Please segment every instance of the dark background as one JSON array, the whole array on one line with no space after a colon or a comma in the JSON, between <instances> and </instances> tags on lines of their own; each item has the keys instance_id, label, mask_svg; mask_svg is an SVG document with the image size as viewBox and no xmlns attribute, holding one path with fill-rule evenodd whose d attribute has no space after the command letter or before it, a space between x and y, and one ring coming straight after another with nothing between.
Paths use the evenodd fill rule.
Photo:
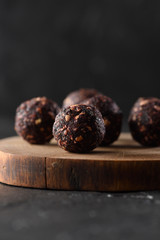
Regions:
<instances>
[{"instance_id":1,"label":"dark background","mask_svg":"<svg viewBox=\"0 0 160 240\"><path fill-rule=\"evenodd\" d=\"M16 134L13 129L15 109L22 101L33 97L45 95L61 104L64 97L71 91L83 87L89 87L96 88L115 99L125 113L124 130L127 130L126 123L129 110L138 96L154 96L159 97L160 75L160 1L124 0L88 1L76 0L72 1L66 0L51 1L29 0L0 0L0 138ZM63 240L100 240L126 240L141 240L160 239L159 225L160 221L160 192L105 193L97 192L81 192L32 189L13 187L0 184L0 239L7 240L11 239L22 240L48 239Z\"/></svg>"},{"instance_id":2,"label":"dark background","mask_svg":"<svg viewBox=\"0 0 160 240\"><path fill-rule=\"evenodd\" d=\"M60 104L64 98L70 91L83 87L89 87L96 88L114 99L123 110L125 118L125 126L129 110L136 99L140 96L154 96L159 97L160 75L159 67L160 45L160 1L129 0L85 1L80 0L72 1L56 1L0 0L0 105L1 131L3 137L3 130L2 125L7 122L11 122L9 133L14 134L13 127L14 116L16 107L23 101L36 96L46 96L56 101Z\"/></svg>"}]
</instances>

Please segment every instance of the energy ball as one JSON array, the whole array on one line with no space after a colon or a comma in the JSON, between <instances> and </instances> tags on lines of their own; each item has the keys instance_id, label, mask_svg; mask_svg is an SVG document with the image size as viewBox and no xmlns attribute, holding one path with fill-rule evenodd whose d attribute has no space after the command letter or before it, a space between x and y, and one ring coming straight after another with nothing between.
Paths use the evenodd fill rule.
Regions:
<instances>
[{"instance_id":1,"label":"energy ball","mask_svg":"<svg viewBox=\"0 0 160 240\"><path fill-rule=\"evenodd\" d=\"M87 100L83 101L83 104L95 106L101 113L104 120L105 128L105 135L101 145L106 146L112 143L116 140L117 140L120 134L122 125L122 120L123 116L122 112L119 107L110 97L100 94L99 94Z\"/></svg>"},{"instance_id":2,"label":"energy ball","mask_svg":"<svg viewBox=\"0 0 160 240\"><path fill-rule=\"evenodd\" d=\"M53 137L52 133L52 129L54 121L56 116L60 110L57 104L51 100L50 100L45 97L38 97L24 102L20 104L16 111L15 122L15 129L18 135L22 137L27 141L32 144L43 144L50 141Z\"/></svg>"},{"instance_id":3,"label":"energy ball","mask_svg":"<svg viewBox=\"0 0 160 240\"><path fill-rule=\"evenodd\" d=\"M63 103L63 107L67 107L71 105L78 104L88 98L90 98L99 93L98 92L96 89L80 89L75 91L74 91L69 94L64 100Z\"/></svg>"},{"instance_id":4,"label":"energy ball","mask_svg":"<svg viewBox=\"0 0 160 240\"><path fill-rule=\"evenodd\" d=\"M131 110L128 121L130 130L134 140L145 146L152 147L160 146L160 99L152 97L147 97L149 98L139 98L135 103L132 109Z\"/></svg>"},{"instance_id":5,"label":"energy ball","mask_svg":"<svg viewBox=\"0 0 160 240\"><path fill-rule=\"evenodd\" d=\"M78 105L72 105L68 107L63 109L56 117L55 124L54 122L53 129L53 135L59 146L65 150L72 152L82 153L89 152L98 146L102 141L104 137L105 130L104 123L101 113L94 107L90 106L82 105L76 104Z\"/></svg>"}]
</instances>

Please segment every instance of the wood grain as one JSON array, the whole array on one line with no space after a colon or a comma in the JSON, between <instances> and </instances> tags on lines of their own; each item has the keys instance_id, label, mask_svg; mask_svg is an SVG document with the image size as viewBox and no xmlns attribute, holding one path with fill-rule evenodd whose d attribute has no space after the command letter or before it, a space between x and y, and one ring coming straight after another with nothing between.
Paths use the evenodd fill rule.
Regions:
<instances>
[{"instance_id":1,"label":"wood grain","mask_svg":"<svg viewBox=\"0 0 160 240\"><path fill-rule=\"evenodd\" d=\"M160 148L146 148L142 147L131 139L131 135L122 133L120 139L111 146L107 147L100 147L88 154L76 154L67 152L58 147L54 141L47 145L31 145L23 140L19 137L13 137L0 140L0 182L12 185L37 188L72 190L110 191L125 191L148 190L156 190L160 189Z\"/></svg>"}]
</instances>

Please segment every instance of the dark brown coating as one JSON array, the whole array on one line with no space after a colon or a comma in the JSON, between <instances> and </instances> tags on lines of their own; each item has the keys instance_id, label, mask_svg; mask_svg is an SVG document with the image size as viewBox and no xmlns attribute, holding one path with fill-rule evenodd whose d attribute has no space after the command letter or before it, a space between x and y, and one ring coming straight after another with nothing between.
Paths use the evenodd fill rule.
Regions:
<instances>
[{"instance_id":1,"label":"dark brown coating","mask_svg":"<svg viewBox=\"0 0 160 240\"><path fill-rule=\"evenodd\" d=\"M99 93L98 92L96 89L86 89L88 88L84 89L83 88L72 92L68 95L67 96L64 100L63 103L63 107L67 107L71 105L78 104L86 99L90 98Z\"/></svg>"},{"instance_id":2,"label":"dark brown coating","mask_svg":"<svg viewBox=\"0 0 160 240\"><path fill-rule=\"evenodd\" d=\"M24 139L30 143L35 144L43 144L50 141L53 137L52 133L52 129L54 121L56 116L60 110L57 104L51 100L50 100L45 97L38 97L24 102L18 107L16 111L15 122L15 129L18 135L22 136Z\"/></svg>"},{"instance_id":3,"label":"dark brown coating","mask_svg":"<svg viewBox=\"0 0 160 240\"><path fill-rule=\"evenodd\" d=\"M118 106L110 97L100 94L97 95L85 101L83 101L83 104L92 105L96 107L101 113L104 120L105 128L105 135L101 145L107 146L108 145L112 143L116 140L117 140L120 134L122 125L122 119L123 117L122 112Z\"/></svg>"},{"instance_id":4,"label":"dark brown coating","mask_svg":"<svg viewBox=\"0 0 160 240\"><path fill-rule=\"evenodd\" d=\"M104 137L105 130L104 123L101 113L94 107L90 106L82 105L76 104L78 105L72 105L68 107L63 109L56 117L55 124L54 122L53 129L53 134L55 139L60 147L67 151L80 153L89 152L98 146L102 141Z\"/></svg>"},{"instance_id":5,"label":"dark brown coating","mask_svg":"<svg viewBox=\"0 0 160 240\"><path fill-rule=\"evenodd\" d=\"M156 146L160 146L160 99L152 97L147 97L149 98L139 98L136 102L131 110L128 121L130 130L133 137L136 141L145 146L153 147Z\"/></svg>"}]
</instances>

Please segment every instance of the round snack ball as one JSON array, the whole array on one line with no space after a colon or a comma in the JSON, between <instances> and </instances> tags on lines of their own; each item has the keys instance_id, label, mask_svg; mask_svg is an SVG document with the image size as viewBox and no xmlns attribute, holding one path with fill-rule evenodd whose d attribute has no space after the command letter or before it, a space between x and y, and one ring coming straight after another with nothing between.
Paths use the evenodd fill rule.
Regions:
<instances>
[{"instance_id":1,"label":"round snack ball","mask_svg":"<svg viewBox=\"0 0 160 240\"><path fill-rule=\"evenodd\" d=\"M83 100L83 104L92 105L96 107L101 113L104 120L105 128L105 135L101 145L107 146L108 145L112 143L116 140L117 140L120 134L122 125L122 120L123 116L122 112L119 107L110 97L100 94L98 94L91 98L84 101Z\"/></svg>"},{"instance_id":2,"label":"round snack ball","mask_svg":"<svg viewBox=\"0 0 160 240\"><path fill-rule=\"evenodd\" d=\"M98 92L96 89L89 89L85 88L87 89L80 89L72 92L68 95L67 96L64 100L63 103L63 107L67 107L71 105L78 104L88 98L90 98L99 93Z\"/></svg>"},{"instance_id":3,"label":"round snack ball","mask_svg":"<svg viewBox=\"0 0 160 240\"><path fill-rule=\"evenodd\" d=\"M24 139L30 143L35 144L43 144L50 141L53 137L52 133L52 129L54 121L56 116L60 110L57 104L51 100L50 100L45 97L38 97L24 102L20 104L16 111L15 122L15 129L18 135L22 136Z\"/></svg>"},{"instance_id":4,"label":"round snack ball","mask_svg":"<svg viewBox=\"0 0 160 240\"><path fill-rule=\"evenodd\" d=\"M134 140L145 146L153 147L156 146L160 146L160 99L152 97L147 97L149 98L139 98L136 102L131 110L128 121L130 130Z\"/></svg>"},{"instance_id":5,"label":"round snack ball","mask_svg":"<svg viewBox=\"0 0 160 240\"><path fill-rule=\"evenodd\" d=\"M77 104L78 105L72 105L68 107L63 109L56 117L55 124L54 122L53 129L53 134L55 139L60 147L67 151L81 153L85 152L89 152L98 146L102 141L103 140L105 131L104 122L100 112L94 107L92 106L81 105Z\"/></svg>"}]
</instances>

